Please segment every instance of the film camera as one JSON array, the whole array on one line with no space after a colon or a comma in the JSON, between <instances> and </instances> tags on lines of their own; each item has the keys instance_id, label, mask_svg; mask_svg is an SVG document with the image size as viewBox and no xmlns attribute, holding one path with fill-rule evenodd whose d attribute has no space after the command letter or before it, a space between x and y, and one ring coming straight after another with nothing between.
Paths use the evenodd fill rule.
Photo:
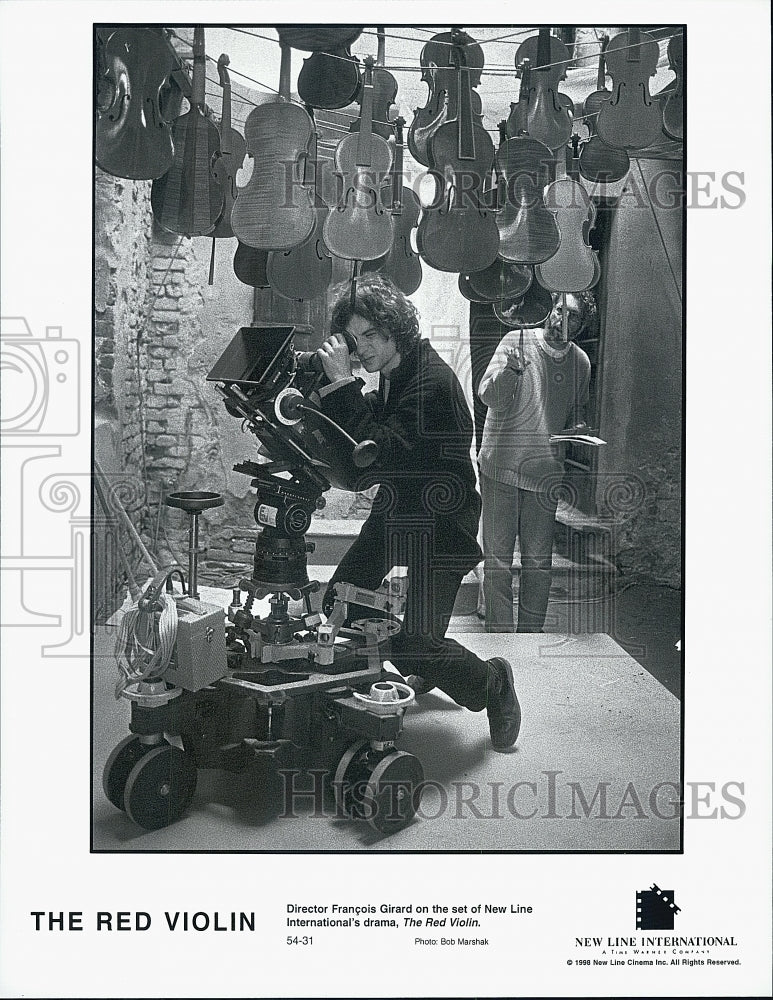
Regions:
<instances>
[{"instance_id":1,"label":"film camera","mask_svg":"<svg viewBox=\"0 0 773 1000\"><path fill-rule=\"evenodd\" d=\"M219 493L172 493L166 501L191 516L188 575L177 565L160 570L124 617L116 645L119 679L115 694L131 701L130 735L116 746L104 768L103 787L108 799L144 829L157 829L178 820L193 799L199 768L245 770L257 757L270 758L279 766L310 757L327 768L339 811L387 833L403 828L415 816L424 776L419 759L394 747L414 692L381 667L405 604L400 584L386 580L377 592L337 583L332 613L325 619L312 609L311 596L320 584L308 578L306 533L330 486L351 490L358 474L376 459L375 442L354 440L315 406L315 394L325 379L316 355L294 350L295 326L241 327L207 377L221 395L228 412L259 439L258 460L239 463L233 469L250 477L256 496L254 515L258 528L252 575L239 581L227 611L200 600L197 588L198 516L223 502ZM290 615L290 601L302 602L304 613ZM269 612L260 616L255 604L268 600ZM351 620L355 609L366 609L367 617Z\"/></svg>"}]
</instances>

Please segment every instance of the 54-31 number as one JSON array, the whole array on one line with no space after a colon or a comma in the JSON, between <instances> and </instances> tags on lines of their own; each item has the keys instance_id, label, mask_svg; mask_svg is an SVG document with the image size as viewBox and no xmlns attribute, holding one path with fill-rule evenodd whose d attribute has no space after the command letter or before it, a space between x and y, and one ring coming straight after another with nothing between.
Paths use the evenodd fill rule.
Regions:
<instances>
[{"instance_id":1,"label":"54-31 number","mask_svg":"<svg viewBox=\"0 0 773 1000\"><path fill-rule=\"evenodd\" d=\"M313 944L313 936L290 936L288 935L286 939L287 945L300 945L304 946Z\"/></svg>"}]
</instances>

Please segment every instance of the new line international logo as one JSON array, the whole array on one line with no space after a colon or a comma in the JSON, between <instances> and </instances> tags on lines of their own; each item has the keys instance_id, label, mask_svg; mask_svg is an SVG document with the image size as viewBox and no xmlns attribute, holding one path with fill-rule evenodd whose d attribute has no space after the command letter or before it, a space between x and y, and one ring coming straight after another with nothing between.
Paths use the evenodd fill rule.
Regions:
<instances>
[{"instance_id":1,"label":"new line international logo","mask_svg":"<svg viewBox=\"0 0 773 1000\"><path fill-rule=\"evenodd\" d=\"M642 930L674 930L674 917L681 911L674 901L674 894L672 890L662 890L654 882L649 890L637 891L636 896L636 928Z\"/></svg>"}]
</instances>

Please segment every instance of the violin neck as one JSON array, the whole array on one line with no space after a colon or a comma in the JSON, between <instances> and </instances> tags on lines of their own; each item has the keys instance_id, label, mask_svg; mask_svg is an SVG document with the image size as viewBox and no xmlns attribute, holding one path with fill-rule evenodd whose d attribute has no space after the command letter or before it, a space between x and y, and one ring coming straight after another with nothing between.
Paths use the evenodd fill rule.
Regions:
<instances>
[{"instance_id":1,"label":"violin neck","mask_svg":"<svg viewBox=\"0 0 773 1000\"><path fill-rule=\"evenodd\" d=\"M205 101L205 76L206 72L205 57L205 42L203 26L195 26L194 31L194 55L192 81L191 105L202 109Z\"/></svg>"},{"instance_id":2,"label":"violin neck","mask_svg":"<svg viewBox=\"0 0 773 1000\"><path fill-rule=\"evenodd\" d=\"M377 52L376 65L382 68L385 64L385 31L384 27L377 27L377 35L378 39L377 46Z\"/></svg>"},{"instance_id":3,"label":"violin neck","mask_svg":"<svg viewBox=\"0 0 773 1000\"><path fill-rule=\"evenodd\" d=\"M519 93L519 103L525 108L528 104L530 84L530 73L531 71L529 59L524 59L521 65L521 77Z\"/></svg>"},{"instance_id":4,"label":"violin neck","mask_svg":"<svg viewBox=\"0 0 773 1000\"><path fill-rule=\"evenodd\" d=\"M361 108L360 124L358 138L357 155L356 166L370 166L372 159L372 121L373 93L372 74L368 68L363 85L363 96Z\"/></svg>"},{"instance_id":5,"label":"violin neck","mask_svg":"<svg viewBox=\"0 0 773 1000\"><path fill-rule=\"evenodd\" d=\"M280 98L285 101L290 101L291 49L285 42L280 42L280 49L281 53L280 68L279 93Z\"/></svg>"},{"instance_id":6,"label":"violin neck","mask_svg":"<svg viewBox=\"0 0 773 1000\"><path fill-rule=\"evenodd\" d=\"M599 57L599 62L597 78L597 90L600 91L605 89L606 74L605 55L605 51L609 40L607 35L603 35L601 39L601 49Z\"/></svg>"},{"instance_id":7,"label":"violin neck","mask_svg":"<svg viewBox=\"0 0 773 1000\"><path fill-rule=\"evenodd\" d=\"M391 215L402 215L402 188L403 166L403 128L402 119L397 120L395 130L395 148L392 181L392 204Z\"/></svg>"},{"instance_id":8,"label":"violin neck","mask_svg":"<svg viewBox=\"0 0 773 1000\"><path fill-rule=\"evenodd\" d=\"M311 155L313 166L313 183L315 198L315 204L319 195L320 185L319 146L318 142L319 136L313 107L305 103L304 107L311 120L313 128L311 151Z\"/></svg>"},{"instance_id":9,"label":"violin neck","mask_svg":"<svg viewBox=\"0 0 773 1000\"><path fill-rule=\"evenodd\" d=\"M472 111L470 79L466 68L463 53L459 48L459 61L457 72L459 101L458 110L458 159L463 160L475 160L475 151Z\"/></svg>"},{"instance_id":10,"label":"violin neck","mask_svg":"<svg viewBox=\"0 0 773 1000\"><path fill-rule=\"evenodd\" d=\"M556 180L565 179L570 173L573 165L572 144L568 143L558 151L555 164L555 176Z\"/></svg>"},{"instance_id":11,"label":"violin neck","mask_svg":"<svg viewBox=\"0 0 773 1000\"><path fill-rule=\"evenodd\" d=\"M231 119L231 85L226 83L223 87L222 105L221 152L226 153L231 152L230 143Z\"/></svg>"}]
</instances>

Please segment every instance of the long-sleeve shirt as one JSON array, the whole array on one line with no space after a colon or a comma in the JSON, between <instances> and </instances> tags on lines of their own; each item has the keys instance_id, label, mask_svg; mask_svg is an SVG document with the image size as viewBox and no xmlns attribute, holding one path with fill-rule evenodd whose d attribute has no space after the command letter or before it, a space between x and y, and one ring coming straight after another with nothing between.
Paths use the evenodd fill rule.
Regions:
<instances>
[{"instance_id":1,"label":"long-sleeve shirt","mask_svg":"<svg viewBox=\"0 0 773 1000\"><path fill-rule=\"evenodd\" d=\"M590 361L584 351L572 342L559 350L547 344L540 330L525 330L523 346L524 359L529 363L521 375L507 364L512 350L519 347L520 331L510 331L502 338L479 385L478 394L488 409L478 460L482 474L499 482L536 492L548 490L564 473L559 447L550 444L549 435L584 420L590 382Z\"/></svg>"}]
</instances>

